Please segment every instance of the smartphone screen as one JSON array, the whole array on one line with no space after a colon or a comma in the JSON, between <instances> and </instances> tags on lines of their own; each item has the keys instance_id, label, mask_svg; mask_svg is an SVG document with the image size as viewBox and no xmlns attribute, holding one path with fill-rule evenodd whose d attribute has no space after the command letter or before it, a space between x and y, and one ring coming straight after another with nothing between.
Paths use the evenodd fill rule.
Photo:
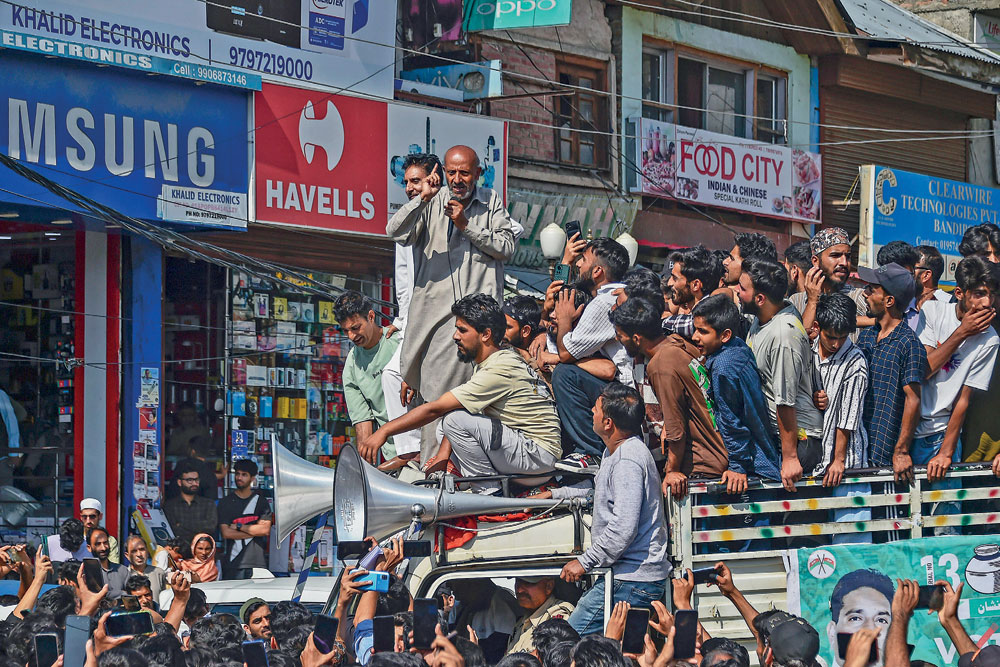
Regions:
<instances>
[{"instance_id":1,"label":"smartphone screen","mask_svg":"<svg viewBox=\"0 0 1000 667\"><path fill-rule=\"evenodd\" d=\"M839 657L843 660L846 660L847 648L854 633L838 633L837 636ZM878 660L878 640L872 642L867 664L870 665L875 664Z\"/></svg>"},{"instance_id":2,"label":"smartphone screen","mask_svg":"<svg viewBox=\"0 0 1000 667\"><path fill-rule=\"evenodd\" d=\"M695 585L700 585L715 582L718 576L718 571L713 567L705 568L697 569L692 571L693 579Z\"/></svg>"},{"instance_id":3,"label":"smartphone screen","mask_svg":"<svg viewBox=\"0 0 1000 667\"><path fill-rule=\"evenodd\" d=\"M94 558L85 558L83 561L83 573L86 586L91 591L97 593L104 587L104 573L99 560Z\"/></svg>"},{"instance_id":4,"label":"smartphone screen","mask_svg":"<svg viewBox=\"0 0 1000 667\"><path fill-rule=\"evenodd\" d=\"M393 616L376 616L373 620L373 648L375 653L384 652L395 652L395 624Z\"/></svg>"},{"instance_id":5,"label":"smartphone screen","mask_svg":"<svg viewBox=\"0 0 1000 667\"><path fill-rule=\"evenodd\" d=\"M436 599L414 599L413 604L413 647L420 649L429 649L435 638L435 632L438 621L438 604Z\"/></svg>"},{"instance_id":6,"label":"smartphone screen","mask_svg":"<svg viewBox=\"0 0 1000 667\"><path fill-rule=\"evenodd\" d=\"M697 611L691 610L678 610L675 614L674 658L684 660L694 657L698 622L698 616Z\"/></svg>"},{"instance_id":7,"label":"smartphone screen","mask_svg":"<svg viewBox=\"0 0 1000 667\"><path fill-rule=\"evenodd\" d=\"M58 660L59 656L58 639L56 634L48 633L44 633L33 636L35 663L35 667L51 667Z\"/></svg>"},{"instance_id":8,"label":"smartphone screen","mask_svg":"<svg viewBox=\"0 0 1000 667\"><path fill-rule=\"evenodd\" d=\"M131 595L123 595L121 598L121 604L123 608L127 611L140 611L140 605L137 598Z\"/></svg>"},{"instance_id":9,"label":"smartphone screen","mask_svg":"<svg viewBox=\"0 0 1000 667\"><path fill-rule=\"evenodd\" d=\"M134 612L115 614L110 615L105 623L106 632L110 636L121 636L151 634L154 630L151 614L147 611L141 612Z\"/></svg>"},{"instance_id":10,"label":"smartphone screen","mask_svg":"<svg viewBox=\"0 0 1000 667\"><path fill-rule=\"evenodd\" d=\"M242 651L244 662L247 667L268 667L268 662L267 653L264 642L258 640L253 641L246 641L242 643Z\"/></svg>"},{"instance_id":11,"label":"smartphone screen","mask_svg":"<svg viewBox=\"0 0 1000 667\"><path fill-rule=\"evenodd\" d=\"M622 643L622 653L642 654L645 649L644 639L646 635L650 613L648 609L630 609L627 614Z\"/></svg>"},{"instance_id":12,"label":"smartphone screen","mask_svg":"<svg viewBox=\"0 0 1000 667\"><path fill-rule=\"evenodd\" d=\"M66 619L66 625L63 650L64 667L84 667L86 660L86 643L90 636L91 619L87 616L69 615Z\"/></svg>"},{"instance_id":13,"label":"smartphone screen","mask_svg":"<svg viewBox=\"0 0 1000 667\"><path fill-rule=\"evenodd\" d=\"M428 540L423 540L421 541L405 541L404 544L403 554L405 558L428 557L431 555L431 542Z\"/></svg>"},{"instance_id":14,"label":"smartphone screen","mask_svg":"<svg viewBox=\"0 0 1000 667\"><path fill-rule=\"evenodd\" d=\"M942 608L943 604L944 587L934 584L930 585L923 585L919 586L918 599L916 609L926 609L938 611Z\"/></svg>"},{"instance_id":15,"label":"smartphone screen","mask_svg":"<svg viewBox=\"0 0 1000 667\"><path fill-rule=\"evenodd\" d=\"M335 644L338 625L338 620L330 616L319 614L316 618L313 637L316 647L321 653L326 654L332 652Z\"/></svg>"}]
</instances>

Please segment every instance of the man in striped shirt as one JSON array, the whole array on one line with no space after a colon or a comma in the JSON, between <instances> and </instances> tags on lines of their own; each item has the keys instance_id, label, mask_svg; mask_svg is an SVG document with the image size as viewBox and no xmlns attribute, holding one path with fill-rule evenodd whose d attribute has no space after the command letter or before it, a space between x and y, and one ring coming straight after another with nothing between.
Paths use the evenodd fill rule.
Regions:
<instances>
[{"instance_id":1,"label":"man in striped shirt","mask_svg":"<svg viewBox=\"0 0 1000 667\"><path fill-rule=\"evenodd\" d=\"M818 408L823 411L823 433L822 438L824 475L823 484L827 487L834 487L833 495L839 497L871 494L871 489L869 484L841 484L845 470L868 467L868 439L862 420L864 402L868 386L868 367L863 352L848 338L857 327L857 314L855 302L844 291L820 295L816 305L814 326L819 332L813 345L814 367L819 377L814 380L814 399ZM867 521L871 519L871 509L834 509L834 520L841 522ZM834 543L857 542L871 543L871 533L834 535Z\"/></svg>"}]
</instances>

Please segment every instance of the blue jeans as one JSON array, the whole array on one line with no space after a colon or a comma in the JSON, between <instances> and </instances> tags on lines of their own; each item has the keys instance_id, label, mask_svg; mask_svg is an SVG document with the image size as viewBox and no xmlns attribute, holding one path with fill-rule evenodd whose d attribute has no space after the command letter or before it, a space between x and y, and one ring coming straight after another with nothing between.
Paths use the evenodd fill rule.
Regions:
<instances>
[{"instance_id":1,"label":"blue jeans","mask_svg":"<svg viewBox=\"0 0 1000 667\"><path fill-rule=\"evenodd\" d=\"M562 428L563 454L577 453L590 455L600 460L605 448L604 443L594 431L592 410L601 392L608 383L592 375L575 364L560 363L554 368L551 379L558 414Z\"/></svg>"},{"instance_id":2,"label":"blue jeans","mask_svg":"<svg viewBox=\"0 0 1000 667\"><path fill-rule=\"evenodd\" d=\"M581 597L568 620L569 624L582 636L595 633L603 633L604 626L605 578L601 576L595 585ZM635 582L615 579L613 584L612 607L617 602L626 601L634 608L649 609L654 600L663 600L665 592L665 582Z\"/></svg>"},{"instance_id":3,"label":"blue jeans","mask_svg":"<svg viewBox=\"0 0 1000 667\"><path fill-rule=\"evenodd\" d=\"M939 452L946 433L942 432L914 439L911 446L911 457L914 465L925 465ZM931 510L931 515L951 515L961 513L961 504L956 501L946 501L933 504ZM939 482L931 483L927 486L929 490L949 490L962 488L961 480L957 478L947 478ZM935 528L934 535L956 535L961 533L959 528L952 526ZM961 433L952 460L953 464L961 461Z\"/></svg>"}]
</instances>

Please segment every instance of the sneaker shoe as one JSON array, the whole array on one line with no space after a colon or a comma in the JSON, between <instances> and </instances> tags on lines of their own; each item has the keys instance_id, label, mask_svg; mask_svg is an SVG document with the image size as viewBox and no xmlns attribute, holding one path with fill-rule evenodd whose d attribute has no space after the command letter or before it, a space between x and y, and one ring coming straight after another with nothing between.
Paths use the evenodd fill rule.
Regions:
<instances>
[{"instance_id":1,"label":"sneaker shoe","mask_svg":"<svg viewBox=\"0 0 1000 667\"><path fill-rule=\"evenodd\" d=\"M586 454L573 453L556 462L554 468L561 471L584 474L596 475L600 467L600 463L597 458Z\"/></svg>"}]
</instances>

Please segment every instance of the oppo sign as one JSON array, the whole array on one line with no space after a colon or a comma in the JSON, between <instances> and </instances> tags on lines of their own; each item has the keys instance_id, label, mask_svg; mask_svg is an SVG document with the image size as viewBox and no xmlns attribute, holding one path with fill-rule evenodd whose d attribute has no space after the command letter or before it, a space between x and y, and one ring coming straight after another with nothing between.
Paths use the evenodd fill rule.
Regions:
<instances>
[{"instance_id":1,"label":"oppo sign","mask_svg":"<svg viewBox=\"0 0 1000 667\"><path fill-rule=\"evenodd\" d=\"M570 22L572 0L473 0L474 6L463 27L466 32L485 30L564 25Z\"/></svg>"}]
</instances>

